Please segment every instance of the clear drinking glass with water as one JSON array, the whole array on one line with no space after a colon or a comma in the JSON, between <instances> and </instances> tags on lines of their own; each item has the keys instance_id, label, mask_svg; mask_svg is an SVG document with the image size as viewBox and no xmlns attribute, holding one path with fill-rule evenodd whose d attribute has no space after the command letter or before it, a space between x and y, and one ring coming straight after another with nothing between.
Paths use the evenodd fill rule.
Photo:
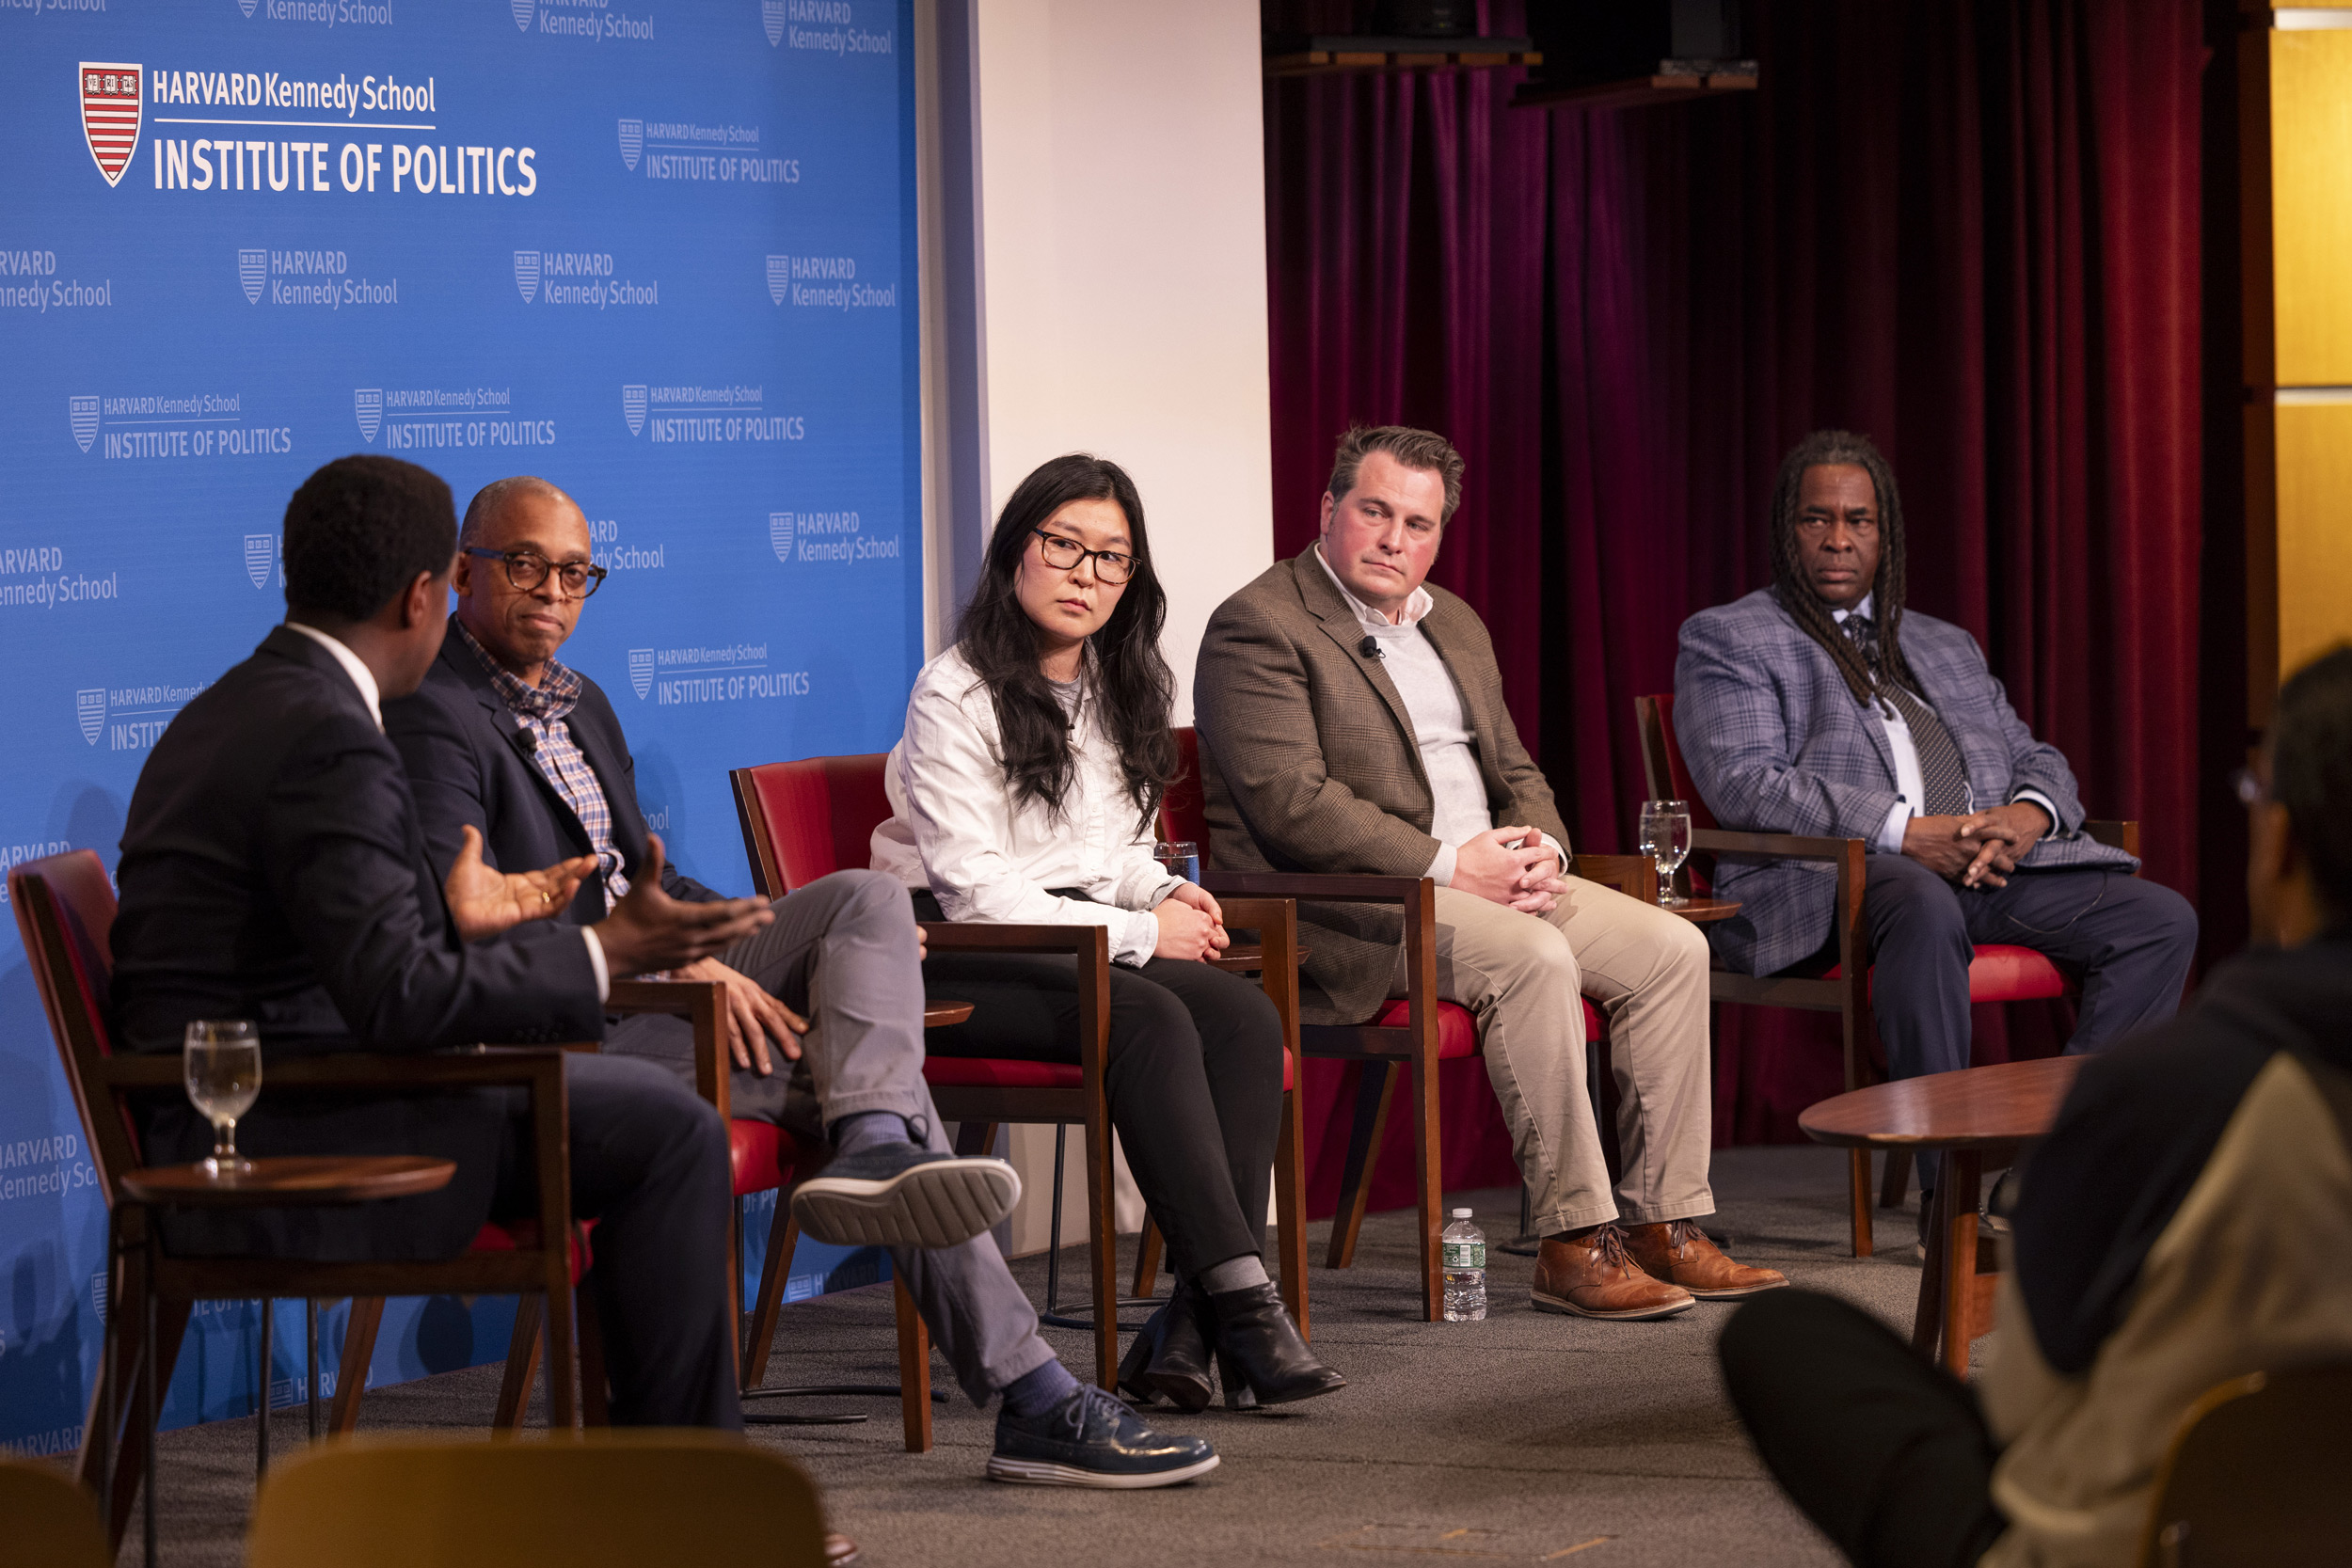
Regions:
<instances>
[{"instance_id":1,"label":"clear drinking glass with water","mask_svg":"<svg viewBox=\"0 0 2352 1568\"><path fill-rule=\"evenodd\" d=\"M1692 833L1691 815L1687 803L1679 800L1646 801L1642 808L1639 850L1654 859L1659 873L1659 903L1665 908L1686 907L1688 900L1675 895L1673 878L1690 852Z\"/></svg>"},{"instance_id":2,"label":"clear drinking glass with water","mask_svg":"<svg viewBox=\"0 0 2352 1568\"><path fill-rule=\"evenodd\" d=\"M183 1048L183 1081L190 1102L214 1125L215 1141L213 1156L199 1164L208 1176L236 1175L252 1169L251 1162L238 1155L234 1143L235 1123L256 1101L262 1083L262 1062L257 1029L250 1021L194 1021L186 1026Z\"/></svg>"},{"instance_id":3,"label":"clear drinking glass with water","mask_svg":"<svg viewBox=\"0 0 2352 1568\"><path fill-rule=\"evenodd\" d=\"M1153 856L1169 874L1196 883L1200 880L1200 857L1197 844L1191 841L1163 842L1154 844Z\"/></svg>"}]
</instances>

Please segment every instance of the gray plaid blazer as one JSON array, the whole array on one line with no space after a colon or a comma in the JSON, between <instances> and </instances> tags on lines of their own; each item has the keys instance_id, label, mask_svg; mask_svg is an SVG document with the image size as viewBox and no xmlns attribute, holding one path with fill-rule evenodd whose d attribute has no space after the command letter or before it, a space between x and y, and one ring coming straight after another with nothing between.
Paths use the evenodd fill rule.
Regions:
<instances>
[{"instance_id":1,"label":"gray plaid blazer","mask_svg":"<svg viewBox=\"0 0 2352 1568\"><path fill-rule=\"evenodd\" d=\"M1409 715L1383 664L1358 653L1365 632L1310 546L1291 562L1279 562L1220 606L1210 621L1199 652L1194 696L1211 857L1218 870L1423 876L1440 846L1430 834L1435 804ZM1550 788L1516 734L1486 628L1460 598L1432 584L1433 610L1419 625L1449 667L1461 691L1495 823L1533 826L1569 851ZM1394 905L1302 904L1301 942L1310 950L1300 1007L1308 1022L1359 1023L1391 994L1403 924Z\"/></svg>"},{"instance_id":2,"label":"gray plaid blazer","mask_svg":"<svg viewBox=\"0 0 2352 1568\"><path fill-rule=\"evenodd\" d=\"M1722 828L1874 840L1898 799L1893 753L1883 724L1868 706L1855 702L1830 656L1802 630L1768 588L1692 616L1682 627L1676 676L1675 730L1699 795ZM2088 837L2075 781L2062 752L2035 739L2010 704L1972 636L1956 626L1907 610L1901 624L1902 648L1929 700L1960 747L1977 805L2003 803L2032 788L2057 805L2061 819L2023 862L2026 868L2137 865L2136 859ZM1833 932L1834 867L1725 855L1718 858L1716 890L1744 906L1737 916L1708 927L1713 949L1730 967L1750 974L1769 974L1807 958L1824 946Z\"/></svg>"}]
</instances>

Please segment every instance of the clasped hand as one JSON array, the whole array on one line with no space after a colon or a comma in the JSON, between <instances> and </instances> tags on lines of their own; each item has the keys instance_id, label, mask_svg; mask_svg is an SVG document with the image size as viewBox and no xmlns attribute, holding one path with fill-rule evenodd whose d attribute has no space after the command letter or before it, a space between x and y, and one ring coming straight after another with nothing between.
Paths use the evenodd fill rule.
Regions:
<instances>
[{"instance_id":1,"label":"clasped hand","mask_svg":"<svg viewBox=\"0 0 2352 1568\"><path fill-rule=\"evenodd\" d=\"M1230 938L1225 929L1221 909L1215 897L1196 883L1183 882L1152 912L1160 927L1153 957L1184 960L1206 960L1230 945Z\"/></svg>"},{"instance_id":2,"label":"clasped hand","mask_svg":"<svg viewBox=\"0 0 2352 1568\"><path fill-rule=\"evenodd\" d=\"M1454 872L1449 885L1515 910L1539 915L1551 912L1566 889L1559 846L1545 841L1539 831L1525 826L1502 826L1476 834L1457 847Z\"/></svg>"},{"instance_id":3,"label":"clasped hand","mask_svg":"<svg viewBox=\"0 0 2352 1568\"><path fill-rule=\"evenodd\" d=\"M2052 825L2044 811L2029 801L2019 801L1965 816L1914 816L1906 825L1902 851L1963 888L2000 888Z\"/></svg>"}]
</instances>

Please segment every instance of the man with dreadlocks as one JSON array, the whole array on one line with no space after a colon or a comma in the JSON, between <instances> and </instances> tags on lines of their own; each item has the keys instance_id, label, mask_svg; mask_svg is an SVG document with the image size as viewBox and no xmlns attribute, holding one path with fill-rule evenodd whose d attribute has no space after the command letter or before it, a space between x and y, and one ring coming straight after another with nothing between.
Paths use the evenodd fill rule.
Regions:
<instances>
[{"instance_id":1,"label":"man with dreadlocks","mask_svg":"<svg viewBox=\"0 0 2352 1568\"><path fill-rule=\"evenodd\" d=\"M2087 837L2075 781L2063 755L2027 731L1967 631L1904 608L1906 546L1899 493L1889 466L1868 439L1837 430L1811 434L1783 462L1772 503L1772 585L1692 617L1682 627L1676 679L1675 730L1703 800L1724 828L1868 840L1864 911L1874 958L1872 1008L1896 1079L1966 1068L1971 1046L1968 974L1974 943L2010 943L2038 950L2082 974L2079 1019L2069 1051L2089 1053L2175 1012L2197 938L2196 915L2175 892L2132 876L2134 858ZM1717 957L1744 974L1772 974L1834 946L1832 881L1815 866L1726 856L1718 860L1717 891L1742 903L1738 916L1709 927ZM1931 1190L1936 1164L1921 1158L1922 1189Z\"/></svg>"}]
</instances>

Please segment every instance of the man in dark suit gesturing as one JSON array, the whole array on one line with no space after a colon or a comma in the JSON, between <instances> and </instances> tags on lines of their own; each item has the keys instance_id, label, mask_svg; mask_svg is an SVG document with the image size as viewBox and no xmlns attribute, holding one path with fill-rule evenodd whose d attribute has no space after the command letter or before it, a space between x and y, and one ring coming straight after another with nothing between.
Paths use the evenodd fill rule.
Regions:
<instances>
[{"instance_id":1,"label":"man in dark suit gesturing","mask_svg":"<svg viewBox=\"0 0 2352 1568\"><path fill-rule=\"evenodd\" d=\"M951 1157L925 1084L920 931L903 888L880 873L852 869L822 879L772 904L773 924L675 973L728 986L732 1115L771 1120L834 1146L834 1161L793 1191L794 1215L820 1241L891 1244L893 1260L972 1401L1005 1395L991 1476L1031 1482L1130 1487L1174 1483L1217 1463L1205 1442L1155 1435L1115 1402L1086 1395L1039 1334L1036 1314L986 1229L1011 1210L1020 1185L1004 1161ZM589 868L555 924L593 927L651 882L695 905L720 895L662 863L635 794L633 760L612 705L597 684L555 658L602 578L580 507L541 478L494 481L470 502L460 536L451 632L415 696L387 709L387 727L405 761L435 863L482 843L492 866L519 866L579 854ZM694 1039L684 1020L646 1015L613 1022L606 1049L664 1064L680 1083L692 1082Z\"/></svg>"},{"instance_id":2,"label":"man in dark suit gesturing","mask_svg":"<svg viewBox=\"0 0 2352 1568\"><path fill-rule=\"evenodd\" d=\"M2087 837L2075 781L2062 753L2031 736L1964 629L1906 610L1906 550L1899 497L1889 465L1865 437L1833 430L1810 435L1784 461L1772 505L1772 585L1692 617L1683 627L1676 678L1676 732L1701 796L1724 828L1869 840L1865 908L1874 964L1873 1009L1893 1075L1899 1078L1966 1068L1971 1039L1967 974L1976 942L2028 946L2082 970L2081 1011L2070 1051L2091 1051L2175 1012L2196 942L2196 915L2175 892L2132 876L2133 857ZM1745 974L1770 974L1820 953L1832 939L1834 889L1820 868L1724 856L1718 861L1717 889L1744 907L1712 934L1716 954Z\"/></svg>"},{"instance_id":3,"label":"man in dark suit gesturing","mask_svg":"<svg viewBox=\"0 0 2352 1568\"><path fill-rule=\"evenodd\" d=\"M577 863L499 875L471 853L430 863L400 758L380 729L379 702L414 689L441 641L455 521L448 487L426 470L383 456L329 463L294 493L283 523L289 619L177 717L141 769L121 845L114 1018L127 1050L175 1053L189 1021L238 1017L257 1022L266 1054L359 1049L393 1052L597 1037L607 974L694 962L773 918L752 901L683 905L647 885L586 932L529 919L568 898L586 867ZM616 1422L739 1427L722 1280L729 1177L725 1134L707 1106L646 1063L582 1054L565 1061L575 1212L598 1220L592 1291L605 1332ZM456 1160L458 1175L443 1193L358 1208L190 1214L166 1224L174 1250L344 1259L442 1258L461 1251L485 1220L528 1207L519 1106L501 1091L311 1104L262 1097L239 1130L252 1153L431 1153ZM183 1104L150 1113L150 1156L162 1163L205 1153L210 1129Z\"/></svg>"}]
</instances>

